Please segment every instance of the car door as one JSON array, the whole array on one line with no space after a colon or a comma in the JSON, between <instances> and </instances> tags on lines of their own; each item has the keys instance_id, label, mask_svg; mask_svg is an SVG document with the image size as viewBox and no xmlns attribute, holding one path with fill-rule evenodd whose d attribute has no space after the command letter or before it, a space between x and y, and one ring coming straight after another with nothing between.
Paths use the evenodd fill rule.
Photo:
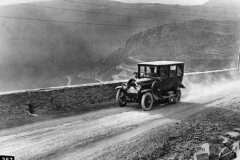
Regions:
<instances>
[{"instance_id":1,"label":"car door","mask_svg":"<svg viewBox=\"0 0 240 160\"><path fill-rule=\"evenodd\" d=\"M169 89L173 87L174 84L178 81L177 74L177 65L170 65L169 76Z\"/></svg>"},{"instance_id":2,"label":"car door","mask_svg":"<svg viewBox=\"0 0 240 160\"><path fill-rule=\"evenodd\" d=\"M181 84L182 82L183 73L183 69L181 65L170 65L169 70L169 84L168 89L177 89L172 87L175 85L176 84Z\"/></svg>"},{"instance_id":3,"label":"car door","mask_svg":"<svg viewBox=\"0 0 240 160\"><path fill-rule=\"evenodd\" d=\"M159 69L158 74L161 80L160 84L161 82L161 93L164 94L165 94L165 93L168 89L169 86L168 85L169 81L168 83L169 79L169 67L167 66L159 66L158 71Z\"/></svg>"}]
</instances>

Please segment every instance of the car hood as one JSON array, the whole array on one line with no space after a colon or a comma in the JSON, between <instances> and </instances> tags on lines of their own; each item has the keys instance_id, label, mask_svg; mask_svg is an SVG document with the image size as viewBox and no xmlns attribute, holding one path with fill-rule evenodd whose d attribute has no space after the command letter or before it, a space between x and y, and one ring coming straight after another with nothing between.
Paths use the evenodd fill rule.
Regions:
<instances>
[{"instance_id":1,"label":"car hood","mask_svg":"<svg viewBox=\"0 0 240 160\"><path fill-rule=\"evenodd\" d=\"M142 79L137 79L136 82L137 84L143 87L143 86L150 85L154 82L152 81L156 81L155 80L154 78L140 78Z\"/></svg>"}]
</instances>

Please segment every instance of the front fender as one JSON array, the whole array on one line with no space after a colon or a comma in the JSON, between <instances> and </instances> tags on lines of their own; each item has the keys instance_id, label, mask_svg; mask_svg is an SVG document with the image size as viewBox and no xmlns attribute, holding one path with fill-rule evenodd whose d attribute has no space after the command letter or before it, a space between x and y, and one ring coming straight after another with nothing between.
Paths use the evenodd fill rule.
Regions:
<instances>
[{"instance_id":1,"label":"front fender","mask_svg":"<svg viewBox=\"0 0 240 160\"><path fill-rule=\"evenodd\" d=\"M122 86L118 86L114 89L122 89Z\"/></svg>"},{"instance_id":2,"label":"front fender","mask_svg":"<svg viewBox=\"0 0 240 160\"><path fill-rule=\"evenodd\" d=\"M141 93L144 93L152 91L152 89L144 89L146 90L142 90Z\"/></svg>"}]
</instances>

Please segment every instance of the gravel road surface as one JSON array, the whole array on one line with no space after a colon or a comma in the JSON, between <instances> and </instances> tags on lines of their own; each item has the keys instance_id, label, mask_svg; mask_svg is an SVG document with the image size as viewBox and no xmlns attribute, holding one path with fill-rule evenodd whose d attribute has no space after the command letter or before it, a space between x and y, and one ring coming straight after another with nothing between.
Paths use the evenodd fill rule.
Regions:
<instances>
[{"instance_id":1,"label":"gravel road surface","mask_svg":"<svg viewBox=\"0 0 240 160\"><path fill-rule=\"evenodd\" d=\"M6 129L0 131L0 155L11 155L15 156L17 160L40 159L93 159L110 152L112 146L122 145L133 142L136 138L140 138L154 128L164 126L167 124L176 123L187 117L207 108L212 107L216 107L220 104L229 103L234 99L240 99L240 84L238 79L230 83L224 82L212 85L207 87L204 85L189 85L189 89L185 91L181 103L177 104L156 104L152 110L147 112L138 107L138 104L129 104L125 107L121 108L116 105L116 106L86 113L80 115L56 119L27 125L23 126Z\"/></svg>"}]
</instances>

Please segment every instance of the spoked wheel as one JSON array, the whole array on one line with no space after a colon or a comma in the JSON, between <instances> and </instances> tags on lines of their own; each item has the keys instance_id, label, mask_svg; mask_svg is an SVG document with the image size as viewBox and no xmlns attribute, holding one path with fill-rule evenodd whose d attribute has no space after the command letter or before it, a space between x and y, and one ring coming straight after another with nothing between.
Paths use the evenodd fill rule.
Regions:
<instances>
[{"instance_id":1,"label":"spoked wheel","mask_svg":"<svg viewBox=\"0 0 240 160\"><path fill-rule=\"evenodd\" d=\"M153 97L151 93L149 92L145 93L142 97L141 103L142 109L145 111L147 111L151 110L151 109L153 105Z\"/></svg>"},{"instance_id":2,"label":"spoked wheel","mask_svg":"<svg viewBox=\"0 0 240 160\"><path fill-rule=\"evenodd\" d=\"M181 98L181 89L179 88L177 88L175 92L176 95L175 96L173 99L173 103L177 103L180 102Z\"/></svg>"},{"instance_id":3,"label":"spoked wheel","mask_svg":"<svg viewBox=\"0 0 240 160\"><path fill-rule=\"evenodd\" d=\"M122 107L126 106L127 102L126 97L122 89L119 89L116 95L116 100L118 103L120 107Z\"/></svg>"},{"instance_id":4,"label":"spoked wheel","mask_svg":"<svg viewBox=\"0 0 240 160\"><path fill-rule=\"evenodd\" d=\"M159 81L154 81L152 84L151 88L153 93L157 93L157 94L161 95L162 89L162 87Z\"/></svg>"}]
</instances>

